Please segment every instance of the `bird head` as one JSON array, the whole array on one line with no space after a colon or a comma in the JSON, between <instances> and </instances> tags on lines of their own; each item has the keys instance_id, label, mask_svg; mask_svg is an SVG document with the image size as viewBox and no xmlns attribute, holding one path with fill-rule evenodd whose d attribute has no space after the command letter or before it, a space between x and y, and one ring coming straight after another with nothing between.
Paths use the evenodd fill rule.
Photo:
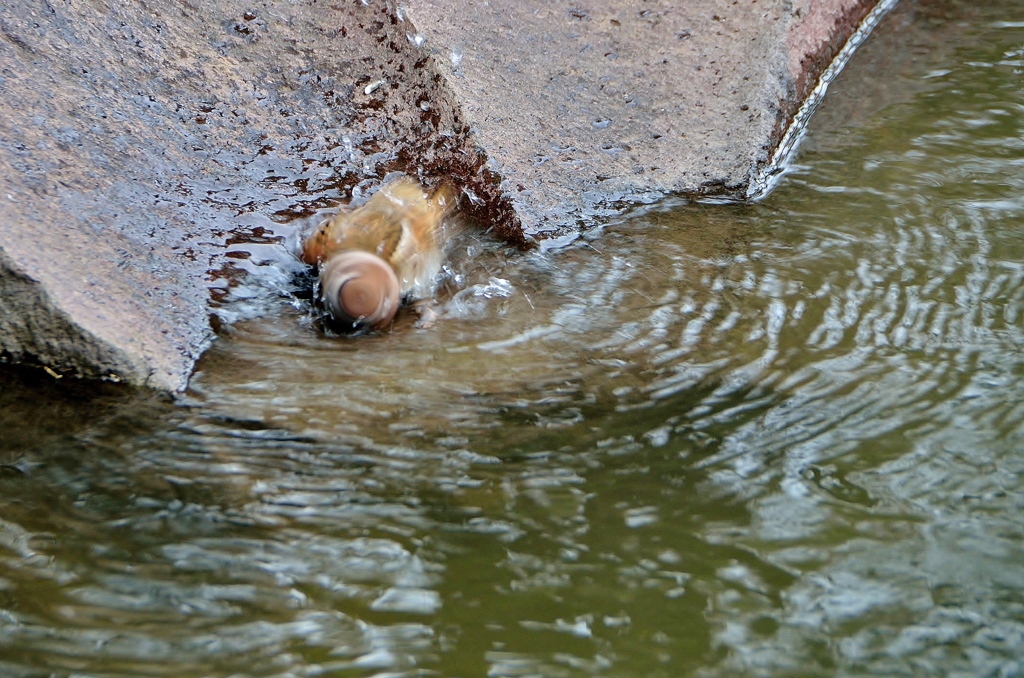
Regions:
<instances>
[{"instance_id":1,"label":"bird head","mask_svg":"<svg viewBox=\"0 0 1024 678\"><path fill-rule=\"evenodd\" d=\"M387 325L394 317L400 302L400 289L399 282L392 267L378 256L361 250L345 250L332 255L322 266L320 276L322 301L336 321L354 328L368 327L375 329Z\"/></svg>"}]
</instances>

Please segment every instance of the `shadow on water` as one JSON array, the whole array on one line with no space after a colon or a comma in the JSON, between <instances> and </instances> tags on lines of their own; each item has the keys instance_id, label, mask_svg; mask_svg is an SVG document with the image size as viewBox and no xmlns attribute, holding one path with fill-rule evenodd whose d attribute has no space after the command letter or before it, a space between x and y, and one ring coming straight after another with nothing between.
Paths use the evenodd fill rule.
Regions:
<instances>
[{"instance_id":1,"label":"shadow on water","mask_svg":"<svg viewBox=\"0 0 1024 678\"><path fill-rule=\"evenodd\" d=\"M261 254L222 302L226 310L273 296L267 316L231 324L201 363L189 395L172 403L152 394L42 379L38 373L0 372L1 463L0 476L0 674L16 676L457 676L1018 675L1024 626L1022 498L1024 259L1022 162L1024 29L1013 4L902 3L835 83L794 163L772 197L755 205L665 204L606 227L557 252L518 252L467 235L455 251L430 329L402 317L393 331L354 339L321 334L275 239L291 234L255 234ZM894 75L883 88L873 76L881 68Z\"/></svg>"}]
</instances>

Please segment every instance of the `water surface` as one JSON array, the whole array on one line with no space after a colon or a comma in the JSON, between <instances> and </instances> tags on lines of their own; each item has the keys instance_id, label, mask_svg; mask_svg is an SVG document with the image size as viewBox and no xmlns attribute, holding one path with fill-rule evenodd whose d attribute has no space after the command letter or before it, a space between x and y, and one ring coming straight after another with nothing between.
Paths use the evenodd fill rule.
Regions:
<instances>
[{"instance_id":1,"label":"water surface","mask_svg":"<svg viewBox=\"0 0 1024 678\"><path fill-rule=\"evenodd\" d=\"M264 317L226 327L182 400L48 381L31 372L0 372L0 674L14 676L643 676L1024 675L1024 109L1024 15L1016 1L973 7L953 2L903 2L835 82L790 170L770 197L754 206L667 203L604 228L559 251L520 253L478 236L460 240L432 328L406 315L390 333L354 339L324 336L294 288L279 245L263 245L246 261L259 285L278 291ZM246 315L243 285L221 313Z\"/></svg>"}]
</instances>

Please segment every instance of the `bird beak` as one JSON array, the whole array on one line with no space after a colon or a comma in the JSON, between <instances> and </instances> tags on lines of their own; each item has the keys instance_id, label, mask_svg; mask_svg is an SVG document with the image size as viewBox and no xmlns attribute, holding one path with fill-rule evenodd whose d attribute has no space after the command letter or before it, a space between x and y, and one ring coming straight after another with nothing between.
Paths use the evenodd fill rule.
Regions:
<instances>
[{"instance_id":1,"label":"bird beak","mask_svg":"<svg viewBox=\"0 0 1024 678\"><path fill-rule=\"evenodd\" d=\"M334 255L323 265L320 276L322 301L336 321L354 327L380 328L388 324L394 317L399 305L399 282L392 268L381 257L359 250L345 250Z\"/></svg>"}]
</instances>

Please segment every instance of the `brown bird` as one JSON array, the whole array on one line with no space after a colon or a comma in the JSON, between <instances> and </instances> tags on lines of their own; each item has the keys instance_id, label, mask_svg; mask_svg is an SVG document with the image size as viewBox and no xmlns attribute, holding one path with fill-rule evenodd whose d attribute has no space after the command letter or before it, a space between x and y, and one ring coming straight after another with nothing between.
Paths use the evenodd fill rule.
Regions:
<instances>
[{"instance_id":1,"label":"brown bird","mask_svg":"<svg viewBox=\"0 0 1024 678\"><path fill-rule=\"evenodd\" d=\"M342 212L322 224L303 244L302 261L320 267L321 299L335 320L347 326L380 328L391 322L401 302L421 299L430 296L442 263L442 223L455 202L450 186L444 185L429 195L415 180L403 178L384 186L359 208Z\"/></svg>"}]
</instances>

